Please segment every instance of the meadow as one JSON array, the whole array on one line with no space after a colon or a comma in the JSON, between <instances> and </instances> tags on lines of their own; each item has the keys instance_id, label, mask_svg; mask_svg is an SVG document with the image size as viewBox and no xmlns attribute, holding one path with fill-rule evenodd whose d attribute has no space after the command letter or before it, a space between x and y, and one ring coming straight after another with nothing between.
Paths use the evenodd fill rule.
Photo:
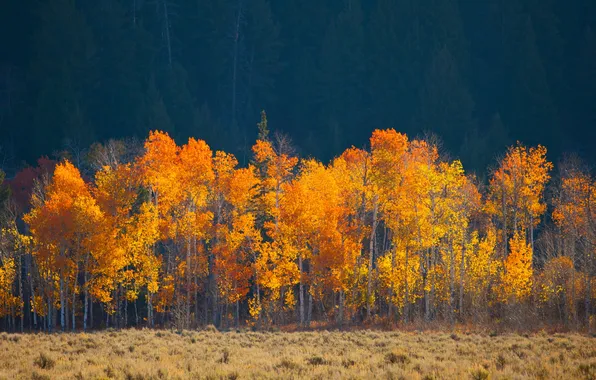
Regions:
<instances>
[{"instance_id":1,"label":"meadow","mask_svg":"<svg viewBox=\"0 0 596 380\"><path fill-rule=\"evenodd\" d=\"M204 379L303 378L320 379L359 378L410 379L596 379L596 337L574 333L552 333L540 332L531 334L418 331L384 331L376 330L336 331L268 332L239 331L219 332L213 327L201 331L137 330L108 331L84 333L26 334L0 334L0 379L182 379L191 378Z\"/></svg>"}]
</instances>

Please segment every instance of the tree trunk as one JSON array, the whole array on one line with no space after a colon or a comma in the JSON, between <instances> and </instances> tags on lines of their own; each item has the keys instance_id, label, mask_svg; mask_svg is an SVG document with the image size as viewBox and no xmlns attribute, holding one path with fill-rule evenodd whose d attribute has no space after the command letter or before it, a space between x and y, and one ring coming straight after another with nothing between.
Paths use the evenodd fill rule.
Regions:
<instances>
[{"instance_id":1,"label":"tree trunk","mask_svg":"<svg viewBox=\"0 0 596 380\"><path fill-rule=\"evenodd\" d=\"M308 296L308 306L307 319L306 324L308 328L310 325L311 319L312 317L313 301L312 295L309 291Z\"/></svg>"},{"instance_id":2,"label":"tree trunk","mask_svg":"<svg viewBox=\"0 0 596 380\"><path fill-rule=\"evenodd\" d=\"M18 275L18 279L19 299L20 299L22 303L21 305L25 304L23 297L23 282L22 275L23 277L22 259L22 255L19 255ZM24 318L25 314L22 306L20 306L20 328L21 334L24 330Z\"/></svg>"},{"instance_id":3,"label":"tree trunk","mask_svg":"<svg viewBox=\"0 0 596 380\"><path fill-rule=\"evenodd\" d=\"M239 300L236 300L236 308L235 323L236 329L239 329L239 325L240 309Z\"/></svg>"},{"instance_id":4,"label":"tree trunk","mask_svg":"<svg viewBox=\"0 0 596 380\"><path fill-rule=\"evenodd\" d=\"M36 296L34 290L32 271L33 271L33 267L30 256L27 256L27 261L29 269L28 277L30 289L30 293L33 301L32 304L33 318L34 328L36 331L37 327L37 309L36 302L34 302Z\"/></svg>"},{"instance_id":5,"label":"tree trunk","mask_svg":"<svg viewBox=\"0 0 596 380\"><path fill-rule=\"evenodd\" d=\"M459 318L462 319L464 310L463 306L464 300L464 285L465 265L465 244L461 251L460 274L459 295L459 299L458 308Z\"/></svg>"},{"instance_id":6,"label":"tree trunk","mask_svg":"<svg viewBox=\"0 0 596 380\"><path fill-rule=\"evenodd\" d=\"M139 322L138 305L138 299L137 297L134 301L135 320L135 326L137 327L139 326Z\"/></svg>"},{"instance_id":7,"label":"tree trunk","mask_svg":"<svg viewBox=\"0 0 596 380\"><path fill-rule=\"evenodd\" d=\"M153 315L152 296L152 294L148 293L147 297L148 301L148 323L150 327L153 327L154 326Z\"/></svg>"},{"instance_id":8,"label":"tree trunk","mask_svg":"<svg viewBox=\"0 0 596 380\"><path fill-rule=\"evenodd\" d=\"M260 329L261 325L261 314L262 316L260 297L260 286L258 280L258 272L256 276L256 293L257 303L259 311L259 315L257 317L257 329Z\"/></svg>"},{"instance_id":9,"label":"tree trunk","mask_svg":"<svg viewBox=\"0 0 596 380\"><path fill-rule=\"evenodd\" d=\"M185 321L185 328L190 328L190 318L191 296L192 292L191 291L191 243L190 238L187 241L186 265L186 286L187 284L186 295Z\"/></svg>"},{"instance_id":10,"label":"tree trunk","mask_svg":"<svg viewBox=\"0 0 596 380\"><path fill-rule=\"evenodd\" d=\"M394 281L391 281L390 298L388 306L388 310L389 318L393 323L394 304L394 299L396 294ZM391 267L391 272L393 276L396 266L396 250L395 248L391 250L391 260L392 258Z\"/></svg>"},{"instance_id":11,"label":"tree trunk","mask_svg":"<svg viewBox=\"0 0 596 380\"><path fill-rule=\"evenodd\" d=\"M300 306L299 304L300 326L304 326L305 319L304 298L304 294L303 273L303 261L302 256L299 256L298 261L299 259L299 269L300 273L299 274L300 278L299 289L299 300Z\"/></svg>"},{"instance_id":12,"label":"tree trunk","mask_svg":"<svg viewBox=\"0 0 596 380\"><path fill-rule=\"evenodd\" d=\"M430 315L431 319L434 318L435 314L435 308L436 280L436 273L433 272L431 279L430 302ZM437 264L437 248L433 246L432 251L432 259L431 257L432 264L431 264L433 268L436 268Z\"/></svg>"},{"instance_id":13,"label":"tree trunk","mask_svg":"<svg viewBox=\"0 0 596 380\"><path fill-rule=\"evenodd\" d=\"M71 329L74 333L76 327L75 324L76 304L76 290L77 289L73 288L72 296L71 317ZM76 283L75 281L75 285L76 287Z\"/></svg>"},{"instance_id":14,"label":"tree trunk","mask_svg":"<svg viewBox=\"0 0 596 380\"><path fill-rule=\"evenodd\" d=\"M406 246L405 251L405 294L403 310L403 319L404 323L408 322L409 300L409 292L408 271L408 250Z\"/></svg>"},{"instance_id":15,"label":"tree trunk","mask_svg":"<svg viewBox=\"0 0 596 380\"><path fill-rule=\"evenodd\" d=\"M590 333L591 329L590 319L591 311L591 307L590 303L591 293L592 292L591 288L590 267L586 268L586 274L585 278L586 280L585 305L585 317L586 325L588 326L588 330Z\"/></svg>"},{"instance_id":16,"label":"tree trunk","mask_svg":"<svg viewBox=\"0 0 596 380\"><path fill-rule=\"evenodd\" d=\"M83 326L83 330L86 331L87 329L88 310L89 306L88 301L88 291L86 286L85 285L84 294L84 307ZM87 275L85 273L85 281L87 284L87 278L86 280Z\"/></svg>"},{"instance_id":17,"label":"tree trunk","mask_svg":"<svg viewBox=\"0 0 596 380\"><path fill-rule=\"evenodd\" d=\"M368 271L367 276L367 295L366 299L367 305L367 318L371 318L371 312L372 284L372 275L374 248L374 239L376 231L377 223L377 218L378 206L377 197L375 196L373 200L373 218L371 231L369 245Z\"/></svg>"},{"instance_id":18,"label":"tree trunk","mask_svg":"<svg viewBox=\"0 0 596 380\"><path fill-rule=\"evenodd\" d=\"M530 224L530 232L531 248L532 258L534 254L534 233L533 222L531 219Z\"/></svg>"},{"instance_id":19,"label":"tree trunk","mask_svg":"<svg viewBox=\"0 0 596 380\"><path fill-rule=\"evenodd\" d=\"M64 327L66 332L69 328L69 311L70 313L69 306L69 292L68 294L69 289L68 285L68 281L65 281L64 288L64 298L65 302L64 307L64 311L65 325Z\"/></svg>"},{"instance_id":20,"label":"tree trunk","mask_svg":"<svg viewBox=\"0 0 596 380\"><path fill-rule=\"evenodd\" d=\"M454 307L453 302L454 294L455 288L454 290L455 283L454 285L455 279L455 267L454 258L455 260L453 249L451 241L449 245L450 265L450 280L449 303L449 313L450 323L453 324L454 322Z\"/></svg>"},{"instance_id":21,"label":"tree trunk","mask_svg":"<svg viewBox=\"0 0 596 380\"><path fill-rule=\"evenodd\" d=\"M63 332L65 329L65 304L64 285L63 274L61 274L60 277L59 285L60 289L59 288L60 298L60 318L61 328Z\"/></svg>"},{"instance_id":22,"label":"tree trunk","mask_svg":"<svg viewBox=\"0 0 596 380\"><path fill-rule=\"evenodd\" d=\"M90 315L89 322L89 328L92 329L93 329L94 323L93 304L93 299L91 295L89 295L89 311Z\"/></svg>"},{"instance_id":23,"label":"tree trunk","mask_svg":"<svg viewBox=\"0 0 596 380\"><path fill-rule=\"evenodd\" d=\"M339 292L339 310L338 321L340 326L343 326L344 316L344 297L345 297L343 289L342 288Z\"/></svg>"},{"instance_id":24,"label":"tree trunk","mask_svg":"<svg viewBox=\"0 0 596 380\"><path fill-rule=\"evenodd\" d=\"M83 330L85 331L87 330L88 308L88 274L88 266L89 254L87 254L85 258L84 269L84 283L83 287L84 291L84 305L83 326Z\"/></svg>"}]
</instances>

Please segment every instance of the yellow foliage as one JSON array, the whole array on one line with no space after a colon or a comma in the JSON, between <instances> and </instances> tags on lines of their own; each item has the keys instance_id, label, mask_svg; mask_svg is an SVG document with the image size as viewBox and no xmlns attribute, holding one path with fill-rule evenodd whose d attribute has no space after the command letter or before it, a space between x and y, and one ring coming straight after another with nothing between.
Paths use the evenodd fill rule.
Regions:
<instances>
[{"instance_id":1,"label":"yellow foliage","mask_svg":"<svg viewBox=\"0 0 596 380\"><path fill-rule=\"evenodd\" d=\"M530 245L526 243L525 232L519 230L509 242L510 252L504 263L504 271L502 281L502 287L500 295L501 299L505 302L522 302L526 300L530 294L532 289L532 279L533 275L532 262L532 251Z\"/></svg>"}]
</instances>

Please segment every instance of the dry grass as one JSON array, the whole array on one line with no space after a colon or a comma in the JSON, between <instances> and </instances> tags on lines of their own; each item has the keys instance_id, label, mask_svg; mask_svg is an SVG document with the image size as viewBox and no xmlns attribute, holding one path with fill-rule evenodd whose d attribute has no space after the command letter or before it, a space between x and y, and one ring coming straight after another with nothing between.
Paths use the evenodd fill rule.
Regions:
<instances>
[{"instance_id":1,"label":"dry grass","mask_svg":"<svg viewBox=\"0 0 596 380\"><path fill-rule=\"evenodd\" d=\"M596 379L596 338L578 334L485 334L361 330L349 332L332 331L302 332L221 332L211 329L204 331L186 331L179 333L168 331L141 330L111 331L93 333L39 334L22 335L0 334L0 378L13 379L167 379L190 378L219 379L268 378L342 378L433 379L453 378L462 379L518 379L527 378L550 379Z\"/></svg>"}]
</instances>

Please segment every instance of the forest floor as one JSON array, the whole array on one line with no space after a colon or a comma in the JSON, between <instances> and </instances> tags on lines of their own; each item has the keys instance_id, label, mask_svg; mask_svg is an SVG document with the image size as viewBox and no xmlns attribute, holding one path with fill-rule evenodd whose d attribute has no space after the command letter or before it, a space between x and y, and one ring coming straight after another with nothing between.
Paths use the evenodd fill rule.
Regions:
<instances>
[{"instance_id":1,"label":"forest floor","mask_svg":"<svg viewBox=\"0 0 596 380\"><path fill-rule=\"evenodd\" d=\"M516 379L528 378L551 379L596 379L596 337L572 333L496 334L428 331L381 331L377 330L282 332L219 332L212 328L203 331L133 330L52 334L0 334L0 379L56 379L60 378L91 379L166 379L189 378L222 379L266 378L308 378L331 379L345 378L434 379Z\"/></svg>"}]
</instances>

